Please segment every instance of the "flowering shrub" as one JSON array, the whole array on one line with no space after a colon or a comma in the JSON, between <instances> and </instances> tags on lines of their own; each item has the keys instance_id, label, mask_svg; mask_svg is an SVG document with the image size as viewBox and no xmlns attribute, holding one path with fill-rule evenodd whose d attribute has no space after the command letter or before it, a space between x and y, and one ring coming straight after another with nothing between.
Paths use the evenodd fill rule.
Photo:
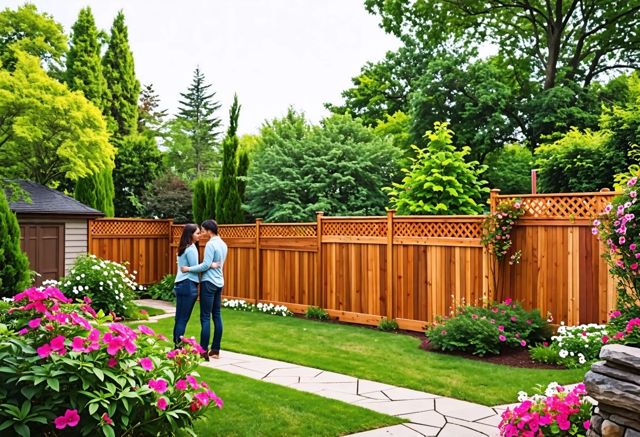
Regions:
<instances>
[{"instance_id":1,"label":"flowering shrub","mask_svg":"<svg viewBox=\"0 0 640 437\"><path fill-rule=\"evenodd\" d=\"M498 261L505 260L512 245L512 233L515 222L525 213L520 199L515 199L509 202L502 202L497 205L496 211L486 217L482 225L483 232L481 241L484 246L488 248L489 252L496 257ZM521 251L518 250L509 257L510 264L515 264L519 263L521 256Z\"/></svg>"},{"instance_id":2,"label":"flowering shrub","mask_svg":"<svg viewBox=\"0 0 640 437\"><path fill-rule=\"evenodd\" d=\"M236 311L259 312L274 315L279 315L284 317L294 315L285 305L275 305L271 303L266 303L250 304L243 300L231 299L233 300L223 299L222 306Z\"/></svg>"},{"instance_id":3,"label":"flowering shrub","mask_svg":"<svg viewBox=\"0 0 640 437\"><path fill-rule=\"evenodd\" d=\"M504 348L521 348L543 341L549 335L548 324L541 316L538 310L527 311L519 304L513 303L511 299L507 299L503 302L486 307L462 306L457 307L452 317L446 318L439 318L426 332L428 340L434 348L445 351L464 351L483 356L487 354L499 354Z\"/></svg>"},{"instance_id":4,"label":"flowering shrub","mask_svg":"<svg viewBox=\"0 0 640 437\"><path fill-rule=\"evenodd\" d=\"M570 368L582 367L587 363L597 359L601 348L608 338L607 326L603 325L593 324L574 326L569 327L562 324L558 329L557 335L551 338L551 343L537 346L531 350L531 355L534 360L554 364L561 365Z\"/></svg>"},{"instance_id":5,"label":"flowering shrub","mask_svg":"<svg viewBox=\"0 0 640 437\"><path fill-rule=\"evenodd\" d=\"M128 310L132 307L136 291L144 288L137 284L134 275L130 274L124 265L108 260L103 260L93 255L86 255L78 258L68 276L60 280L59 288L69 296L81 297L86 296L91 299L95 308L107 312L113 312L119 315L126 315Z\"/></svg>"},{"instance_id":6,"label":"flowering shrub","mask_svg":"<svg viewBox=\"0 0 640 437\"><path fill-rule=\"evenodd\" d=\"M522 403L513 409L509 408L502 414L502 419L499 426L501 436L509 437L522 436L546 436L559 435L586 436L586 432L590 426L589 422L592 405L585 399L586 393L584 384L579 384L570 390L552 381L543 394L537 394L530 397L524 392L520 392L518 400Z\"/></svg>"},{"instance_id":7,"label":"flowering shrub","mask_svg":"<svg viewBox=\"0 0 640 437\"><path fill-rule=\"evenodd\" d=\"M640 346L640 307L636 306L628 309L624 311L616 310L611 313L608 325L607 325L609 337L607 338L602 338L604 343L612 342L616 343L620 343L632 346Z\"/></svg>"},{"instance_id":8,"label":"flowering shrub","mask_svg":"<svg viewBox=\"0 0 640 437\"><path fill-rule=\"evenodd\" d=\"M167 347L166 339L142 324L135 330L118 323L112 323L110 317L95 312L88 297L74 303L55 287L37 289L33 288L17 294L7 311L0 313L0 396L4 401L0 404L0 434L37 435L136 435L145 436L170 434L181 428L192 432L193 422L215 404L220 408L223 402L202 382L196 379L201 349L194 339L184 339L184 347L176 350Z\"/></svg>"}]
</instances>

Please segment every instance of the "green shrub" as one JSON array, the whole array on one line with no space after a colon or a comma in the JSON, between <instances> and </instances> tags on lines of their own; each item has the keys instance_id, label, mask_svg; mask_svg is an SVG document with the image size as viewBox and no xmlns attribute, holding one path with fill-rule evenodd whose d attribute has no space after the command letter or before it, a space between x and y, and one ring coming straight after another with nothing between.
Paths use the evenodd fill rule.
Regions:
<instances>
[{"instance_id":1,"label":"green shrub","mask_svg":"<svg viewBox=\"0 0 640 437\"><path fill-rule=\"evenodd\" d=\"M169 274L164 276L160 282L151 286L147 290L147 295L152 299L167 301L171 302L175 300L174 290L175 280L175 275Z\"/></svg>"},{"instance_id":2,"label":"green shrub","mask_svg":"<svg viewBox=\"0 0 640 437\"><path fill-rule=\"evenodd\" d=\"M328 312L319 307L313 306L309 306L306 311L304 316L308 319L324 320L328 320L329 318Z\"/></svg>"},{"instance_id":3,"label":"green shrub","mask_svg":"<svg viewBox=\"0 0 640 437\"><path fill-rule=\"evenodd\" d=\"M108 260L103 260L93 255L86 255L78 258L69 274L60 280L60 289L67 295L81 298L87 296L92 300L95 308L107 312L113 312L121 316L125 316L134 307L133 300L136 296L136 292L144 288L136 283L134 275L130 274L124 265Z\"/></svg>"},{"instance_id":4,"label":"green shrub","mask_svg":"<svg viewBox=\"0 0 640 437\"><path fill-rule=\"evenodd\" d=\"M489 307L460 306L456 308L455 315L448 318L440 318L427 330L426 334L430 343L435 349L445 351L462 351L481 356L488 354L499 354L503 350L509 348L520 348L543 341L549 334L548 323L541 316L538 310L527 311L519 304L514 304L510 298L501 303L495 303Z\"/></svg>"},{"instance_id":5,"label":"green shrub","mask_svg":"<svg viewBox=\"0 0 640 437\"><path fill-rule=\"evenodd\" d=\"M16 215L10 209L9 204L5 196L3 188L0 188L0 296L13 296L16 292L25 288L31 283L31 276L29 268L29 261L25 253L21 250L20 243L20 230Z\"/></svg>"},{"instance_id":6,"label":"green shrub","mask_svg":"<svg viewBox=\"0 0 640 437\"><path fill-rule=\"evenodd\" d=\"M378 329L382 331L394 331L399 329L399 327L397 321L393 319L387 319L386 317L382 317L378 325Z\"/></svg>"},{"instance_id":7,"label":"green shrub","mask_svg":"<svg viewBox=\"0 0 640 437\"><path fill-rule=\"evenodd\" d=\"M546 342L543 344L536 345L530 348L530 355L532 360L543 363L550 364L554 364L559 365L559 359L558 350L556 347L552 347Z\"/></svg>"},{"instance_id":8,"label":"green shrub","mask_svg":"<svg viewBox=\"0 0 640 437\"><path fill-rule=\"evenodd\" d=\"M204 383L195 379L202 350L193 338L185 340L183 349L171 350L163 337L144 325L133 329L118 323L110 323L110 317L94 311L88 298L74 303L57 289L50 287L42 289L30 289L16 296L10 312L0 313L0 399L0 435L89 436L135 435L140 436L175 435L181 428L193 435L193 421L208 412L213 405L221 406L222 402Z\"/></svg>"},{"instance_id":9,"label":"green shrub","mask_svg":"<svg viewBox=\"0 0 640 437\"><path fill-rule=\"evenodd\" d=\"M605 325L589 324L575 326L567 326L561 325L558 329L557 335L553 336L550 344L535 347L531 351L531 357L536 361L560 365L569 368L577 368L585 366L588 363L597 359L601 348L607 340L607 329Z\"/></svg>"}]
</instances>

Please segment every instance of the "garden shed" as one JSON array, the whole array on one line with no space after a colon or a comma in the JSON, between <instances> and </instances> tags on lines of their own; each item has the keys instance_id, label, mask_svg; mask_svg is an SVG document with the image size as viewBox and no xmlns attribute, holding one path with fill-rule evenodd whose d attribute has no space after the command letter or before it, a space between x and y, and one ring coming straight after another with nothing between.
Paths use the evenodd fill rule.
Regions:
<instances>
[{"instance_id":1,"label":"garden shed","mask_svg":"<svg viewBox=\"0 0 640 437\"><path fill-rule=\"evenodd\" d=\"M40 285L45 279L57 279L67 273L78 255L87 253L88 227L88 220L103 216L102 212L87 206L60 192L40 184L27 181L17 181L22 189L30 195L31 203L22 200L9 203L11 210L16 213L20 227L21 235L21 246L28 256L31 269L37 272L36 284Z\"/></svg>"}]
</instances>

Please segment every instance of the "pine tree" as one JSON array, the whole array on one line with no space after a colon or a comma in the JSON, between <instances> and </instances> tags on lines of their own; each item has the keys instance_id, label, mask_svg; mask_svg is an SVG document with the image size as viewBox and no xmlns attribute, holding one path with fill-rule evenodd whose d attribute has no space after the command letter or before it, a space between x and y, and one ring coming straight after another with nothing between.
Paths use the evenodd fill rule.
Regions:
<instances>
[{"instance_id":1,"label":"pine tree","mask_svg":"<svg viewBox=\"0 0 640 437\"><path fill-rule=\"evenodd\" d=\"M71 45L67 59L66 81L70 89L77 91L82 91L86 98L99 108L103 108L105 104L106 82L103 75L100 54L100 44L98 38L98 33L90 7L81 9L77 20L72 27ZM114 208L113 203L114 191L113 180L111 174L112 170L108 168L78 180L76 184L76 199L89 206L104 212L107 217L114 216Z\"/></svg>"},{"instance_id":2,"label":"pine tree","mask_svg":"<svg viewBox=\"0 0 640 437\"><path fill-rule=\"evenodd\" d=\"M119 11L112 25L108 47L102 60L104 77L107 83L107 90L106 103L104 107L106 117L110 128L117 139L136 132L138 116L138 100L140 92L140 85L135 75L134 61L132 53L129 47L128 33L123 12Z\"/></svg>"},{"instance_id":3,"label":"pine tree","mask_svg":"<svg viewBox=\"0 0 640 437\"><path fill-rule=\"evenodd\" d=\"M153 84L147 84L143 86L140 94L138 110L138 132L142 133L149 131L155 136L160 136L160 131L165 118L167 115L167 109L159 110L160 102L160 98L153 88Z\"/></svg>"},{"instance_id":4,"label":"pine tree","mask_svg":"<svg viewBox=\"0 0 640 437\"><path fill-rule=\"evenodd\" d=\"M197 67L193 76L193 80L186 93L181 93L182 100L179 101L179 111L177 120L180 124L180 129L189 139L195 167L196 177L200 177L207 169L217 170L219 159L217 145L218 129L222 121L214 115L220 107L220 103L214 100L215 92L209 92L210 84L205 84L205 77Z\"/></svg>"},{"instance_id":5,"label":"pine tree","mask_svg":"<svg viewBox=\"0 0 640 437\"><path fill-rule=\"evenodd\" d=\"M206 188L204 179L201 178L196 180L193 187L192 202L192 208L194 223L199 224L204 221L206 204Z\"/></svg>"},{"instance_id":6,"label":"pine tree","mask_svg":"<svg viewBox=\"0 0 640 437\"><path fill-rule=\"evenodd\" d=\"M236 161L236 155L239 141L237 135L237 131L240 106L238 103L237 95L234 95L234 100L230 110L230 122L226 137L223 141L223 164L216 202L216 216L218 223L226 224L231 223L241 223L244 221L238 189Z\"/></svg>"},{"instance_id":7,"label":"pine tree","mask_svg":"<svg viewBox=\"0 0 640 437\"><path fill-rule=\"evenodd\" d=\"M238 178L237 180L238 192L239 197L242 203L244 199L246 187L246 179L250 162L249 155L246 150L241 150L238 154L237 174Z\"/></svg>"},{"instance_id":8,"label":"pine tree","mask_svg":"<svg viewBox=\"0 0 640 437\"><path fill-rule=\"evenodd\" d=\"M11 211L3 189L0 189L0 234L3 238L0 238L0 296L6 297L10 297L23 290L28 287L31 282L29 265L29 261L26 255L20 248L20 228L15 214Z\"/></svg>"},{"instance_id":9,"label":"pine tree","mask_svg":"<svg viewBox=\"0 0 640 437\"><path fill-rule=\"evenodd\" d=\"M208 178L205 182L205 186L206 206L204 212L204 219L215 219L216 215L216 204L217 184L215 178Z\"/></svg>"}]
</instances>

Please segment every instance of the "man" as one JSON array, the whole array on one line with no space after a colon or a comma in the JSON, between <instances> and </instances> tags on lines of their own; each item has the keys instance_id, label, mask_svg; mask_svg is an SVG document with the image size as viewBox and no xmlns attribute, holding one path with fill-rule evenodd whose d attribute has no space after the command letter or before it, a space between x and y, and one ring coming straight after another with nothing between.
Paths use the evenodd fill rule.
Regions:
<instances>
[{"instance_id":1,"label":"man","mask_svg":"<svg viewBox=\"0 0 640 437\"><path fill-rule=\"evenodd\" d=\"M201 226L210 238L206 245L203 262L195 266L182 266L182 272L204 272L200 284L200 310L201 332L200 344L204 351L202 355L207 362L211 358L218 359L219 355L223 328L221 313L221 296L224 285L223 267L227 254L227 246L218 234L218 226L215 220L205 220ZM210 317L213 317L214 329L213 341L209 350L208 346L210 335Z\"/></svg>"}]
</instances>

